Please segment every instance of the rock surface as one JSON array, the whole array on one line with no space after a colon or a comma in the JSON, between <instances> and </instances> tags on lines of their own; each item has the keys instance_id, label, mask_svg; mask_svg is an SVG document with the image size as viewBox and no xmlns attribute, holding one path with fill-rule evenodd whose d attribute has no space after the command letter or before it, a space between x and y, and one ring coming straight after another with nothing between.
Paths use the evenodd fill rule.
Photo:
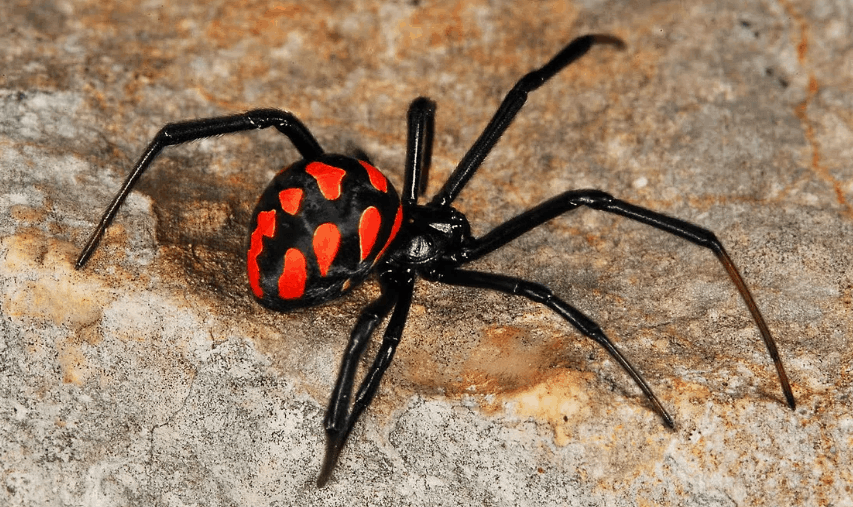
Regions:
<instances>
[{"instance_id":1,"label":"rock surface","mask_svg":"<svg viewBox=\"0 0 853 507\"><path fill-rule=\"evenodd\" d=\"M0 481L0 505L588 505L853 505L853 417L851 411L853 276L853 15L847 2L616 1L472 2L275 2L252 0L190 1L175 5L106 1L16 2L0 25ZM622 218L583 209L561 217L477 263L478 269L509 273L547 284L599 323L645 376L676 421L675 431L666 430L628 377L600 349L533 302L420 282L403 343L374 404L356 428L328 487L314 487L323 449L322 415L346 338L359 310L379 292L373 282L324 307L287 314L269 313L251 300L243 272L245 229L258 192L278 169L297 159L295 148L275 132L256 132L207 140L166 151L132 194L88 266L75 272L75 256L136 158L159 128L168 121L233 113L255 107L281 107L297 113L328 151L365 150L400 188L405 145L405 113L409 100L425 94L439 103L429 195L437 190L518 77L545 61L574 36L591 32L613 33L627 41L626 51L598 48L530 96L525 109L457 201L478 234L566 188L600 188L628 200L715 230L746 277L779 344L799 405L787 409L759 334L726 274L709 252Z\"/></svg>"}]
</instances>

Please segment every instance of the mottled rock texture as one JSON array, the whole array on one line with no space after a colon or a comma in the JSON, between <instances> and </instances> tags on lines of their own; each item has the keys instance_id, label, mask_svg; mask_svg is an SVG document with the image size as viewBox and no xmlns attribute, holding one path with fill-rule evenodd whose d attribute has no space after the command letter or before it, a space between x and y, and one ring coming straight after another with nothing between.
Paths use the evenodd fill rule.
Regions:
<instances>
[{"instance_id":1,"label":"mottled rock texture","mask_svg":"<svg viewBox=\"0 0 853 507\"><path fill-rule=\"evenodd\" d=\"M0 506L520 505L852 506L853 422L851 415L851 315L853 295L853 15L848 1L435 1L288 2L244 0L165 2L65 1L11 2L0 26ZM575 210L477 263L479 269L516 274L548 285L597 320L646 377L677 422L674 432L665 428L632 383L604 352L543 308L511 297L421 282L400 351L373 406L357 426L328 487L314 487L323 449L322 415L347 335L360 309L378 293L374 282L325 307L278 315L253 303L244 277L245 228L257 195L271 176L298 156L286 139L272 131L210 139L166 151L127 201L90 264L76 272L72 263L102 211L151 137L166 122L274 106L296 112L329 151L363 150L401 187L407 104L423 94L439 103L429 194L437 190L516 79L582 33L612 33L627 41L625 52L599 47L538 91L457 202L478 233L567 188L596 188L715 230L744 273L778 342L800 405L787 409L758 331L724 271L709 252L627 220L588 210Z\"/></svg>"}]
</instances>

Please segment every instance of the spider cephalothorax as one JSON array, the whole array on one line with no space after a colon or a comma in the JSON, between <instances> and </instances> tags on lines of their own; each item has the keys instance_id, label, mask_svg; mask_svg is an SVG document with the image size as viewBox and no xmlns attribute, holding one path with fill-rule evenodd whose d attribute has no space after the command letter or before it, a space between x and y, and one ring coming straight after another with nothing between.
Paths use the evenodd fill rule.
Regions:
<instances>
[{"instance_id":1,"label":"spider cephalothorax","mask_svg":"<svg viewBox=\"0 0 853 507\"><path fill-rule=\"evenodd\" d=\"M696 225L624 202L600 190L568 190L505 222L479 238L472 237L466 217L451 204L522 107L528 95L598 43L624 47L619 39L605 35L587 35L574 40L542 67L522 77L504 99L496 114L430 203L417 203L424 187L422 177L430 163L435 105L427 98L417 98L409 108L405 179L400 196L384 175L365 159L326 154L307 128L292 113L274 109L259 109L236 115L168 124L156 135L113 200L77 260L77 268L83 267L129 192L163 147L234 132L274 127L291 140L303 158L278 174L262 195L252 217L247 245L247 269L250 289L255 298L270 309L282 311L321 304L342 295L376 271L382 294L362 312L351 334L324 420L328 446L317 485L325 484L356 421L371 402L399 343L410 307L415 279L419 277L452 285L482 288L522 296L548 306L584 335L601 345L637 384L668 427L674 423L638 371L626 360L597 324L542 285L511 276L462 269L465 264L495 250L553 218L581 206L618 214L680 237L712 251L722 263L750 311L774 363L788 406L796 405L776 345L742 277L713 233ZM355 371L376 326L391 313L378 353L352 400Z\"/></svg>"}]
</instances>

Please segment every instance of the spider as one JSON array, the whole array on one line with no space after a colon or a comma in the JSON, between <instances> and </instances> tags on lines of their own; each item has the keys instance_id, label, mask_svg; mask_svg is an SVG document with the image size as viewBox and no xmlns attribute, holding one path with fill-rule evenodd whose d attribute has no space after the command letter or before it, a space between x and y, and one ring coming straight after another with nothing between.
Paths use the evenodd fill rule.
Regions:
<instances>
[{"instance_id":1,"label":"spider","mask_svg":"<svg viewBox=\"0 0 853 507\"><path fill-rule=\"evenodd\" d=\"M77 270L86 263L129 192L164 147L235 132L274 127L292 141L303 159L279 172L262 194L251 218L247 250L247 271L251 291L256 301L273 310L284 311L318 305L342 296L375 271L382 293L362 311L351 333L325 415L326 451L316 485L325 486L354 425L373 399L398 346L410 308L415 280L420 277L434 282L485 289L521 296L550 308L582 334L602 346L639 387L665 425L673 429L674 422L640 374L594 321L543 285L512 276L462 269L465 264L483 257L551 219L582 206L617 214L646 224L711 250L723 265L752 315L773 361L788 405L794 410L795 400L774 341L746 284L715 234L688 222L622 201L600 190L568 190L507 221L480 237L472 236L466 216L451 205L521 109L528 95L598 44L624 48L623 41L610 35L591 34L574 39L546 64L522 77L505 97L490 122L429 204L418 204L430 162L436 104L423 96L412 101L407 114L407 146L403 190L401 195L362 153L354 157L325 153L305 125L290 112L274 109L256 109L241 114L167 124L157 133L111 203L76 261ZM352 394L357 366L373 331L391 313L377 354L353 399Z\"/></svg>"}]
</instances>

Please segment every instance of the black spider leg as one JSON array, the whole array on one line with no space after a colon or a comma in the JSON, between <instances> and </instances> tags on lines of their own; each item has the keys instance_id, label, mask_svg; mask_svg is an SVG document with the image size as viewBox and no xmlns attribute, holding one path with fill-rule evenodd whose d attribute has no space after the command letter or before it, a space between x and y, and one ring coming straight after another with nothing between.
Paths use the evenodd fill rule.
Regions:
<instances>
[{"instance_id":1,"label":"black spider leg","mask_svg":"<svg viewBox=\"0 0 853 507\"><path fill-rule=\"evenodd\" d=\"M467 182L473 175L526 102L528 94L538 88L567 66L584 55L595 44L608 44L616 46L620 49L624 48L624 42L614 36L597 34L581 36L573 40L544 66L523 76L505 97L498 109L480 136L459 163L440 191L433 197L432 204L446 207L454 200Z\"/></svg>"},{"instance_id":2,"label":"black spider leg","mask_svg":"<svg viewBox=\"0 0 853 507\"><path fill-rule=\"evenodd\" d=\"M325 456L317 482L317 487L323 487L329 479L344 445L355 423L374 398L383 375L391 363L406 322L413 294L414 278L410 277L401 283L393 282L383 285L383 294L363 312L354 329L342 361L340 372L332 395L324 422L327 440ZM359 360L373 331L389 310L394 307L378 352L372 365L363 380L353 402L351 410L347 413L355 374Z\"/></svg>"},{"instance_id":3,"label":"black spider leg","mask_svg":"<svg viewBox=\"0 0 853 507\"><path fill-rule=\"evenodd\" d=\"M323 153L322 148L304 124L290 112L274 109L257 109L240 114L181 122L167 124L157 133L140 158L123 184L120 190L106 210L99 223L79 255L75 266L77 270L85 264L98 245L101 238L122 204L140 177L151 164L163 148L205 138L244 131L274 127L289 138L305 160L315 158Z\"/></svg>"},{"instance_id":4,"label":"black spider leg","mask_svg":"<svg viewBox=\"0 0 853 507\"><path fill-rule=\"evenodd\" d=\"M610 339L604 334L599 325L575 308L553 294L549 288L540 284L509 276L483 272L455 269L441 274L437 279L447 284L489 289L509 294L522 296L545 305L554 311L584 335L601 345L610 355L629 375L640 388L668 427L674 428L673 419L666 411L642 376L621 353Z\"/></svg>"},{"instance_id":5,"label":"black spider leg","mask_svg":"<svg viewBox=\"0 0 853 507\"><path fill-rule=\"evenodd\" d=\"M404 272L405 282L396 282L398 276L391 271L379 275L383 294L362 313L352 333L341 363L341 368L331 396L324 422L327 436L326 452L317 484L321 488L328 480L354 424L376 394L382 375L389 365L401 336L411 302L414 277ZM416 205L418 195L422 191L426 170L429 165L434 122L435 104L427 98L421 97L411 103L407 117L408 133L405 178L401 199L405 209ZM353 403L352 410L348 413L354 377L359 361L374 330L393 306L394 311L385 332L384 338L372 367L365 377Z\"/></svg>"},{"instance_id":6,"label":"black spider leg","mask_svg":"<svg viewBox=\"0 0 853 507\"><path fill-rule=\"evenodd\" d=\"M409 108L407 118L408 129L405 179L401 198L404 206L414 206L417 202L417 197L423 194L426 188L427 174L431 159L434 127L435 103L426 97L419 97L412 102Z\"/></svg>"},{"instance_id":7,"label":"black spider leg","mask_svg":"<svg viewBox=\"0 0 853 507\"><path fill-rule=\"evenodd\" d=\"M685 221L625 202L599 190L573 190L565 192L498 226L482 237L473 241L461 256L464 262L476 259L506 244L526 232L557 216L581 206L585 206L595 209L621 215L685 239L692 243L709 249L717 256L735 285L751 314L759 330L770 356L774 363L787 404L793 409L797 405L774 340L745 282L721 243L711 231Z\"/></svg>"}]
</instances>

